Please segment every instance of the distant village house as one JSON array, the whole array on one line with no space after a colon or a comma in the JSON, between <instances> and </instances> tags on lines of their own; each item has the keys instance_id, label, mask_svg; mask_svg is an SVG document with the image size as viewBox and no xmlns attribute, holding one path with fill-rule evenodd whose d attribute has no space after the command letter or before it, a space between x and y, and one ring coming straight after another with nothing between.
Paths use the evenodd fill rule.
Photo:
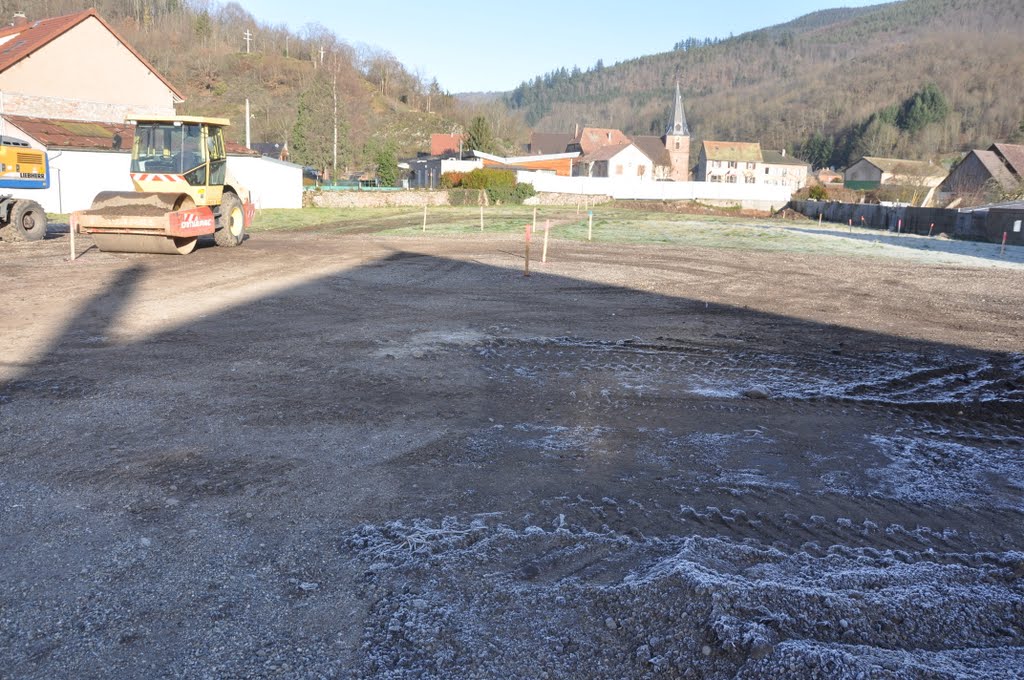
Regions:
<instances>
[{"instance_id":1,"label":"distant village house","mask_svg":"<svg viewBox=\"0 0 1024 680\"><path fill-rule=\"evenodd\" d=\"M939 187L939 197L942 202L958 201L958 205L969 206L999 200L1019 192L1024 181L1024 145L996 143L986 150L972 150L953 169Z\"/></svg>"},{"instance_id":2,"label":"distant village house","mask_svg":"<svg viewBox=\"0 0 1024 680\"><path fill-rule=\"evenodd\" d=\"M785 151L762 150L758 142L735 142L705 141L702 145L698 161L697 180L706 182L779 186L796 190L806 185L809 171L809 163L788 156Z\"/></svg>"},{"instance_id":3,"label":"distant village house","mask_svg":"<svg viewBox=\"0 0 1024 680\"><path fill-rule=\"evenodd\" d=\"M938 186L942 183L946 176L944 169L929 162L865 156L849 166L844 173L844 186L849 189L864 190L889 189L895 201L918 206L926 206L930 204Z\"/></svg>"}]
</instances>

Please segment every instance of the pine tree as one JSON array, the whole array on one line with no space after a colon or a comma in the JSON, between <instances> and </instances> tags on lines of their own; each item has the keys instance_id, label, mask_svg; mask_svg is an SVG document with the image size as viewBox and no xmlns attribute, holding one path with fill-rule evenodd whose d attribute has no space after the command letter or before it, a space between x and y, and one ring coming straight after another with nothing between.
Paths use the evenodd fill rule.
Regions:
<instances>
[{"instance_id":1,"label":"pine tree","mask_svg":"<svg viewBox=\"0 0 1024 680\"><path fill-rule=\"evenodd\" d=\"M475 150L491 154L499 152L498 145L489 122L482 116L478 116L473 118L467 130L466 146L471 150Z\"/></svg>"},{"instance_id":2,"label":"pine tree","mask_svg":"<svg viewBox=\"0 0 1024 680\"><path fill-rule=\"evenodd\" d=\"M310 85L300 96L297 108L296 121L292 130L290 145L294 160L302 164L325 172L331 167L333 156L333 128L332 94L329 83L320 75L314 77ZM345 126L338 125L343 131Z\"/></svg>"}]
</instances>

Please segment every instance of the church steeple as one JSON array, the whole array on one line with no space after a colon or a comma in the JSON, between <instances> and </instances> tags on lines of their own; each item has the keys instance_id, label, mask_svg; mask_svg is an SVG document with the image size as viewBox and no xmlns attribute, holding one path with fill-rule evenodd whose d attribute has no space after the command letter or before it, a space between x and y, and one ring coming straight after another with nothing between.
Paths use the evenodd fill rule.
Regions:
<instances>
[{"instance_id":1,"label":"church steeple","mask_svg":"<svg viewBox=\"0 0 1024 680\"><path fill-rule=\"evenodd\" d=\"M690 135L686 120L678 80L676 83L675 102L673 120L666 132L666 136L676 135L689 137Z\"/></svg>"},{"instance_id":2,"label":"church steeple","mask_svg":"<svg viewBox=\"0 0 1024 680\"><path fill-rule=\"evenodd\" d=\"M667 130L663 140L669 155L670 166L667 178L677 181L688 181L689 177L690 132L686 121L679 84L677 80L676 86L674 112L673 119Z\"/></svg>"}]
</instances>

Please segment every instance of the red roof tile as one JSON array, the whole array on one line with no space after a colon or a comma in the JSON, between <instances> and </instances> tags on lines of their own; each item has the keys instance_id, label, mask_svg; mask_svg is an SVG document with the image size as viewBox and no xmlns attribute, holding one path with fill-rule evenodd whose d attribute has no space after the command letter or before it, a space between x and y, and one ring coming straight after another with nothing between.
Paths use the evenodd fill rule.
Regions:
<instances>
[{"instance_id":1,"label":"red roof tile","mask_svg":"<svg viewBox=\"0 0 1024 680\"><path fill-rule=\"evenodd\" d=\"M627 141L626 143L605 146L595 149L593 153L585 155L581 160L585 162L608 161L624 150L633 145L632 143Z\"/></svg>"},{"instance_id":2,"label":"red roof tile","mask_svg":"<svg viewBox=\"0 0 1024 680\"><path fill-rule=\"evenodd\" d=\"M10 115L4 115L6 120L49 149L97 149L114 150L115 134L121 137L120 149L130 151L132 146L134 135L134 126L126 123L120 124L101 122L89 122Z\"/></svg>"},{"instance_id":3,"label":"red roof tile","mask_svg":"<svg viewBox=\"0 0 1024 680\"><path fill-rule=\"evenodd\" d=\"M613 145L615 146L630 143L630 141L622 131L615 129L584 127L572 142L574 145L578 144L583 154L589 156L601 147Z\"/></svg>"},{"instance_id":4,"label":"red roof tile","mask_svg":"<svg viewBox=\"0 0 1024 680\"><path fill-rule=\"evenodd\" d=\"M49 149L115 150L115 135L120 136L120 150L131 151L134 137L134 125L129 123L94 122L9 115L4 115L7 121ZM261 154L241 144L225 141L225 149L228 154L256 156Z\"/></svg>"},{"instance_id":5,"label":"red roof tile","mask_svg":"<svg viewBox=\"0 0 1024 680\"><path fill-rule=\"evenodd\" d=\"M102 18L94 8L79 13L29 22L20 26L11 26L0 29L0 40L8 39L0 45L0 73L6 70L89 18L94 18L99 22L158 78L168 87L179 100L184 100L184 96L151 65L148 61L125 40Z\"/></svg>"},{"instance_id":6,"label":"red roof tile","mask_svg":"<svg viewBox=\"0 0 1024 680\"><path fill-rule=\"evenodd\" d=\"M464 135L458 134L446 134L436 133L431 135L430 155L435 156L440 156L459 152L461 144L465 139Z\"/></svg>"}]
</instances>

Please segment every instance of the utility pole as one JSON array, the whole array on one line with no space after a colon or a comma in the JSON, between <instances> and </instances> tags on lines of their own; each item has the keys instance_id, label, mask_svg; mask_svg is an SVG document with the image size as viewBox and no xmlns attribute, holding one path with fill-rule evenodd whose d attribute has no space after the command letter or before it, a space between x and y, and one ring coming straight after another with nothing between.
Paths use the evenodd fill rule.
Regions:
<instances>
[{"instance_id":1,"label":"utility pole","mask_svg":"<svg viewBox=\"0 0 1024 680\"><path fill-rule=\"evenodd\" d=\"M337 63L335 63L333 70L333 154L332 177L336 183L337 179L338 151L338 105L337 82Z\"/></svg>"},{"instance_id":2,"label":"utility pole","mask_svg":"<svg viewBox=\"0 0 1024 680\"><path fill-rule=\"evenodd\" d=\"M244 38L246 43L246 53L249 54L250 52L250 43L253 38L252 34L247 28L244 34Z\"/></svg>"}]
</instances>

